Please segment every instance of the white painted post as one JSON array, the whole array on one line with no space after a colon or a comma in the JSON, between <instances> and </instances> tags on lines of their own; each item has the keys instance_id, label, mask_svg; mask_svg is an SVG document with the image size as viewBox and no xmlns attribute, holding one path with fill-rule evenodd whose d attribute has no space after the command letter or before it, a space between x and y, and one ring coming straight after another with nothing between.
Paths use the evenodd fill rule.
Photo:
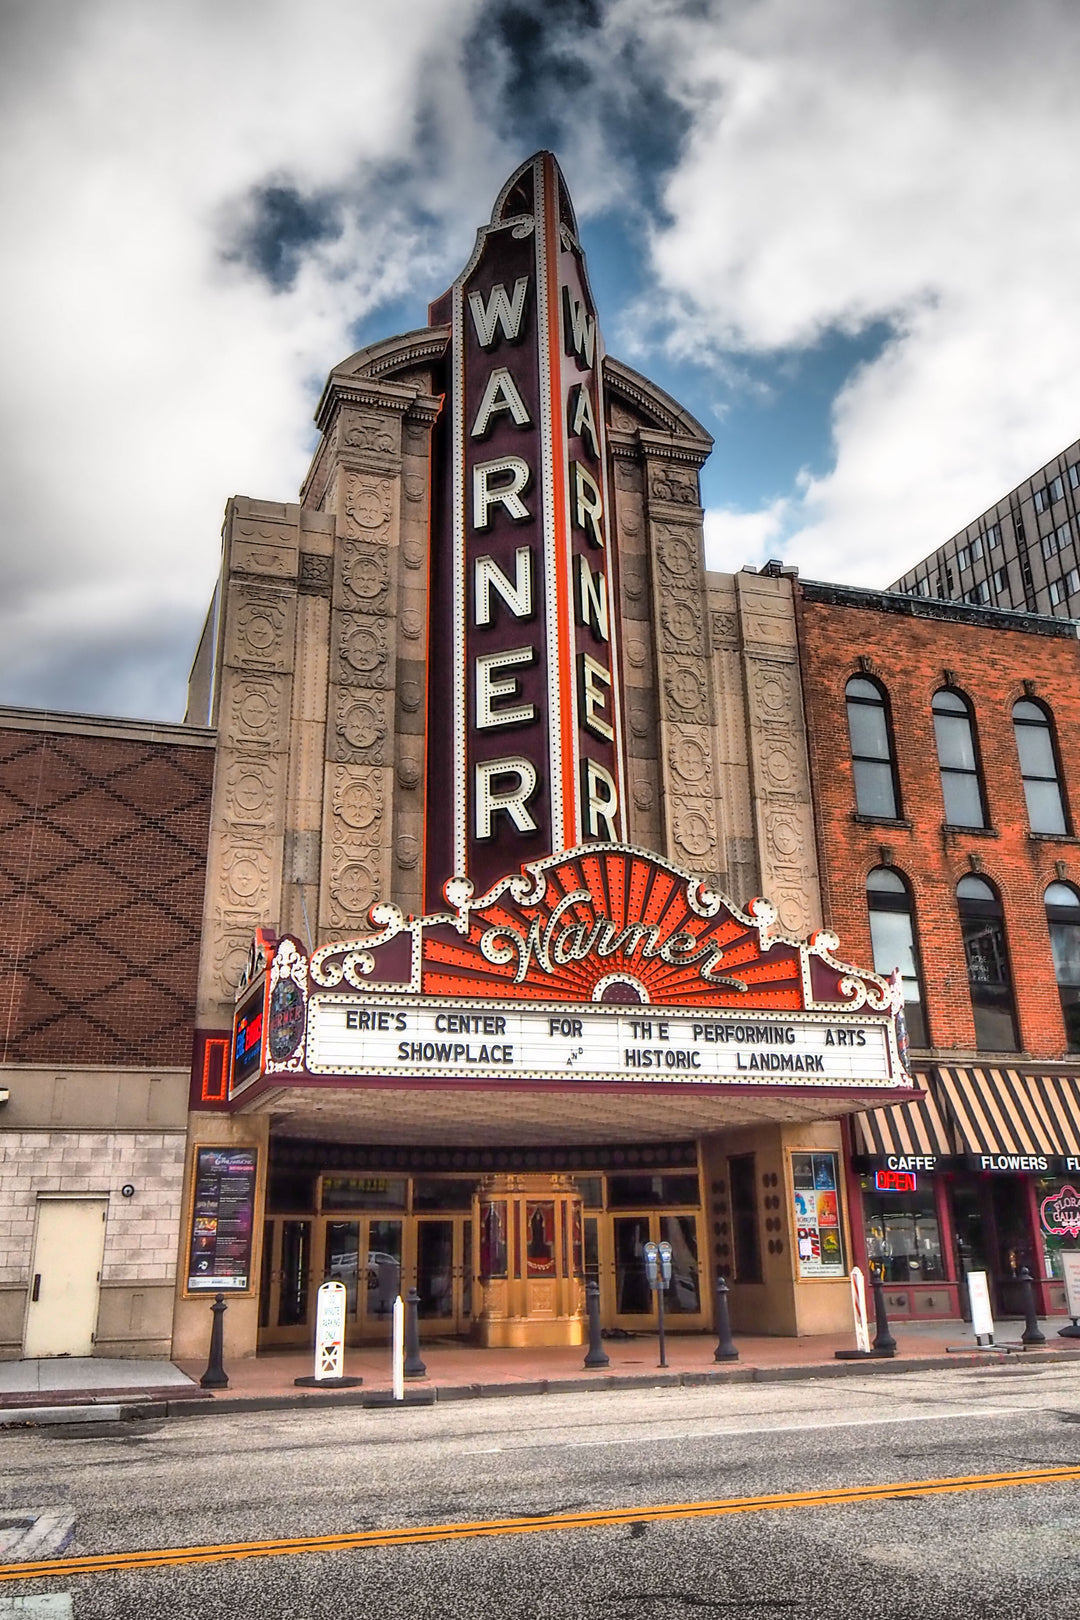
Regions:
<instances>
[{"instance_id":1,"label":"white painted post","mask_svg":"<svg viewBox=\"0 0 1080 1620\"><path fill-rule=\"evenodd\" d=\"M401 1402L404 1398L404 1303L399 1293L394 1303L393 1311L393 1399Z\"/></svg>"},{"instance_id":2,"label":"white painted post","mask_svg":"<svg viewBox=\"0 0 1080 1620\"><path fill-rule=\"evenodd\" d=\"M860 1267L854 1267L850 1273L856 1344L856 1349L863 1354L869 1354L870 1344L866 1304L865 1281Z\"/></svg>"}]
</instances>

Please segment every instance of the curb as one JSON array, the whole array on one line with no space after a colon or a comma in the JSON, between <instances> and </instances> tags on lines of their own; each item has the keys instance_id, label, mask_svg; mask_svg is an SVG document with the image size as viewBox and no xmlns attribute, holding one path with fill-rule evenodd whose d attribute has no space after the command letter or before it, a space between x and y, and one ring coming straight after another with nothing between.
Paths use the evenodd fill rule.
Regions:
<instances>
[{"instance_id":1,"label":"curb","mask_svg":"<svg viewBox=\"0 0 1080 1620\"><path fill-rule=\"evenodd\" d=\"M657 1369L655 1373L623 1375L600 1370L590 1375L508 1383L408 1386L401 1402L396 1402L388 1388L252 1396L225 1394L169 1395L161 1391L120 1401L22 1406L0 1409L0 1428L45 1426L49 1424L130 1421L179 1417L200 1418L235 1414L348 1407L389 1411L430 1407L436 1404L501 1397L555 1395L663 1388L697 1388L730 1384L809 1382L819 1379L932 1371L1033 1367L1080 1361L1080 1350L1049 1348L1018 1353L1004 1348L982 1349L974 1347L950 1355L855 1361L839 1361L768 1367L736 1365L680 1371Z\"/></svg>"},{"instance_id":2,"label":"curb","mask_svg":"<svg viewBox=\"0 0 1080 1620\"><path fill-rule=\"evenodd\" d=\"M495 1384L435 1385L428 1388L408 1387L402 1402L396 1402L388 1389L355 1390L337 1394L221 1395L204 1404L167 1402L168 1416L200 1418L234 1413L329 1408L344 1406L393 1411L475 1399L645 1389L810 1381L822 1378L910 1373L920 1371L961 1370L1080 1361L1080 1351L1050 1349L1026 1352L1024 1361L1006 1349L973 1350L956 1354L921 1358L899 1358L862 1362L826 1362L792 1366L758 1367L729 1364L722 1368L675 1371L658 1369L654 1374L620 1375L601 1371L589 1376Z\"/></svg>"}]
</instances>

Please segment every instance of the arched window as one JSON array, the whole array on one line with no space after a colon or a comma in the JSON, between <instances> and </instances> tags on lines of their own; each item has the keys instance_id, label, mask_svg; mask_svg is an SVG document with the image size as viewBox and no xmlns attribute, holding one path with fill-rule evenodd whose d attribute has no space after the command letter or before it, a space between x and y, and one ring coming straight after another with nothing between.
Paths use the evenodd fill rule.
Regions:
<instances>
[{"instance_id":1,"label":"arched window","mask_svg":"<svg viewBox=\"0 0 1080 1620\"><path fill-rule=\"evenodd\" d=\"M1055 971L1066 1031L1068 1051L1080 1051L1080 895L1069 883L1055 882L1046 889L1045 900Z\"/></svg>"},{"instance_id":2,"label":"arched window","mask_svg":"<svg viewBox=\"0 0 1080 1620\"><path fill-rule=\"evenodd\" d=\"M897 819L899 814L897 785L891 735L884 691L875 682L863 677L853 677L846 685L845 694L857 809L860 814L880 818Z\"/></svg>"},{"instance_id":3,"label":"arched window","mask_svg":"<svg viewBox=\"0 0 1080 1620\"><path fill-rule=\"evenodd\" d=\"M959 881L956 892L975 1024L977 1049L988 1051L1018 1050L1017 1027L1005 937L1002 904L993 886L981 876L967 875Z\"/></svg>"},{"instance_id":4,"label":"arched window","mask_svg":"<svg viewBox=\"0 0 1080 1620\"><path fill-rule=\"evenodd\" d=\"M924 1049L928 1044L924 1005L915 934L912 897L906 883L899 873L890 868L878 867L869 872L866 882L868 909L875 971L887 977L899 968L903 984L905 1019L910 1045Z\"/></svg>"},{"instance_id":5,"label":"arched window","mask_svg":"<svg viewBox=\"0 0 1080 1620\"><path fill-rule=\"evenodd\" d=\"M1013 705L1012 715L1031 832L1064 835L1068 829L1050 714L1040 703L1023 698Z\"/></svg>"},{"instance_id":6,"label":"arched window","mask_svg":"<svg viewBox=\"0 0 1080 1620\"><path fill-rule=\"evenodd\" d=\"M985 827L987 822L984 800L979 772L972 712L967 700L954 690L944 687L934 695L932 709L945 812L945 823L956 826Z\"/></svg>"}]
</instances>

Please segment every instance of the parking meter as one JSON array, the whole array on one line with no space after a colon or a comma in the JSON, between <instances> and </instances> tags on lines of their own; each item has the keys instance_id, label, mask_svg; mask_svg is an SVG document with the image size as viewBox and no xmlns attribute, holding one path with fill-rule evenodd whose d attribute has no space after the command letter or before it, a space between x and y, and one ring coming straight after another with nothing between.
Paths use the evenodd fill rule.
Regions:
<instances>
[{"instance_id":1,"label":"parking meter","mask_svg":"<svg viewBox=\"0 0 1080 1620\"><path fill-rule=\"evenodd\" d=\"M665 1335L664 1304L664 1292L671 1278L671 1245L663 1241L660 1245L648 1241L642 1249L648 1287L655 1292L658 1317L659 1366L667 1367Z\"/></svg>"},{"instance_id":2,"label":"parking meter","mask_svg":"<svg viewBox=\"0 0 1080 1620\"><path fill-rule=\"evenodd\" d=\"M659 1256L657 1244L649 1242L644 1245L643 1255L648 1286L652 1291L661 1288Z\"/></svg>"}]
</instances>

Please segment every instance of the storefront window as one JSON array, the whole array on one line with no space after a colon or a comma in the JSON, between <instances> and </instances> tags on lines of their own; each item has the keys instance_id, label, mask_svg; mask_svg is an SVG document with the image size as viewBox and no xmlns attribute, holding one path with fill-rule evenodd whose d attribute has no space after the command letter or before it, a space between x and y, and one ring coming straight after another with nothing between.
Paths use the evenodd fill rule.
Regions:
<instances>
[{"instance_id":1,"label":"storefront window","mask_svg":"<svg viewBox=\"0 0 1080 1620\"><path fill-rule=\"evenodd\" d=\"M1071 1178L1038 1178L1036 1182L1036 1198L1039 1211L1039 1223L1042 1252L1042 1275L1046 1278L1062 1278L1064 1274L1061 1256L1063 1252L1080 1251L1080 1178L1075 1175Z\"/></svg>"},{"instance_id":2,"label":"storefront window","mask_svg":"<svg viewBox=\"0 0 1080 1620\"><path fill-rule=\"evenodd\" d=\"M910 1193L879 1193L874 1189L873 1178L864 1178L862 1185L867 1258L872 1273L893 1284L941 1281L946 1277L933 1186Z\"/></svg>"}]
</instances>

